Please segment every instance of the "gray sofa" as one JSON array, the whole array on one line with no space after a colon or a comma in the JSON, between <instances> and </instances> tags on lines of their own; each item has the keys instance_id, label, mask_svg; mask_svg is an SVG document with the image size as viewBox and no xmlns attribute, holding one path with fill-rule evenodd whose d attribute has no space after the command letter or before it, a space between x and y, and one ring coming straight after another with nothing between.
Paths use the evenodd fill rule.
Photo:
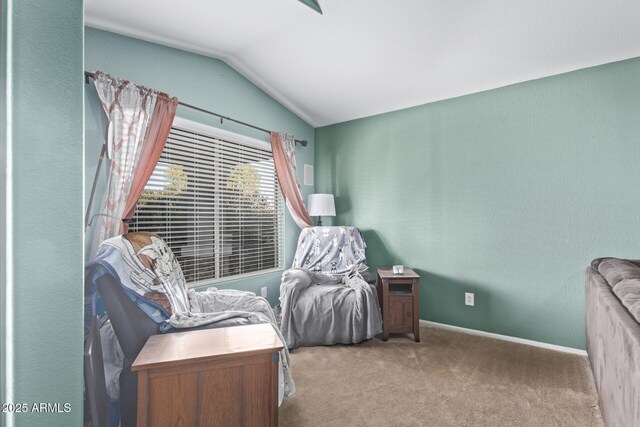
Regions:
<instances>
[{"instance_id":1,"label":"gray sofa","mask_svg":"<svg viewBox=\"0 0 640 427\"><path fill-rule=\"evenodd\" d=\"M635 261L612 258L600 258L593 261L586 271L586 315L587 351L599 397L603 419L607 427L620 426L640 426L640 261Z\"/></svg>"}]
</instances>

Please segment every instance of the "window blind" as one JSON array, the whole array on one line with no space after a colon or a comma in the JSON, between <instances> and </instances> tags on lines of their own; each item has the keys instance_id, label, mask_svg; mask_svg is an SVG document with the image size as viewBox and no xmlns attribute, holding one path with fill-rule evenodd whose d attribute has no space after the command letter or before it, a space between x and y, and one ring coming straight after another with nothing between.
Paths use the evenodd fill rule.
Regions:
<instances>
[{"instance_id":1,"label":"window blind","mask_svg":"<svg viewBox=\"0 0 640 427\"><path fill-rule=\"evenodd\" d=\"M131 231L155 231L165 240L176 256L189 284L281 268L283 264L284 203L277 179L269 145L250 144L234 141L230 137L220 138L202 131L200 126L196 129L174 124L160 159L140 198L130 226Z\"/></svg>"}]
</instances>

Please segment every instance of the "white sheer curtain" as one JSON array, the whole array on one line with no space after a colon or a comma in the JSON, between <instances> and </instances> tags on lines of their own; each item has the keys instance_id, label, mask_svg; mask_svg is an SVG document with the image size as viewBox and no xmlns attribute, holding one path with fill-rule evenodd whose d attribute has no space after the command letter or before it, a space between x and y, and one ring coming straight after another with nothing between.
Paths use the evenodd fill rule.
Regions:
<instances>
[{"instance_id":1,"label":"white sheer curtain","mask_svg":"<svg viewBox=\"0 0 640 427\"><path fill-rule=\"evenodd\" d=\"M92 257L101 242L121 233L122 221L124 217L127 200L131 189L146 133L153 114L157 95L155 91L133 84L126 80L115 78L100 72L96 72L94 80L95 86L105 112L109 120L107 140L107 156L109 160L109 171L106 189L99 213L95 218L91 253Z\"/></svg>"}]
</instances>

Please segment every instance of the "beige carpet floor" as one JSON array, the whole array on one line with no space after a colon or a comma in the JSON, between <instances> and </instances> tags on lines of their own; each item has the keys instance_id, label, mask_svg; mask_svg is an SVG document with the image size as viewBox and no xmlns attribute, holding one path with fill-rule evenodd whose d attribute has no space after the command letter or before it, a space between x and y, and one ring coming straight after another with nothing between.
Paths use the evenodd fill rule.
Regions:
<instances>
[{"instance_id":1,"label":"beige carpet floor","mask_svg":"<svg viewBox=\"0 0 640 427\"><path fill-rule=\"evenodd\" d=\"M433 327L422 326L421 332L422 343L416 343L405 335L392 336L387 343L377 339L355 345L299 348L291 352L293 375L298 392L280 406L280 426L566 426L602 426L593 379L585 357Z\"/></svg>"}]
</instances>

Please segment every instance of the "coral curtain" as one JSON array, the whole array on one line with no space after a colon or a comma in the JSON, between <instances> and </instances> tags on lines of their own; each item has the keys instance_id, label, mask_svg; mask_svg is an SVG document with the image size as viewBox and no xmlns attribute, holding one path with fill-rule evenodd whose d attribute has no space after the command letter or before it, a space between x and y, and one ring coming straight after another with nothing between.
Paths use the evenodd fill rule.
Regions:
<instances>
[{"instance_id":1,"label":"coral curtain","mask_svg":"<svg viewBox=\"0 0 640 427\"><path fill-rule=\"evenodd\" d=\"M295 153L295 141L292 135L276 132L271 132L271 144L273 157L277 176L288 209L297 225L302 228L314 225L305 206L297 179Z\"/></svg>"},{"instance_id":2,"label":"coral curtain","mask_svg":"<svg viewBox=\"0 0 640 427\"><path fill-rule=\"evenodd\" d=\"M155 106L146 135L139 161L137 166L132 185L124 210L125 214L125 220L131 219L133 217L138 200L159 160L165 145L175 117L178 101L175 97L171 98L164 94L158 94L156 101ZM124 220L123 227L124 234L128 231L128 224Z\"/></svg>"},{"instance_id":3,"label":"coral curtain","mask_svg":"<svg viewBox=\"0 0 640 427\"><path fill-rule=\"evenodd\" d=\"M109 122L106 143L109 162L109 169L106 188L100 211L96 218L91 250L92 256L101 242L124 231L123 222L124 215L133 209L138 198L157 162L175 114L175 107L171 107L178 100L170 100L165 95L148 88L133 84L126 80L115 78L98 71L94 78L95 87ZM160 114L156 121L153 116L157 110ZM161 107L155 109L160 97ZM165 97L169 102L169 106L165 105Z\"/></svg>"}]
</instances>

